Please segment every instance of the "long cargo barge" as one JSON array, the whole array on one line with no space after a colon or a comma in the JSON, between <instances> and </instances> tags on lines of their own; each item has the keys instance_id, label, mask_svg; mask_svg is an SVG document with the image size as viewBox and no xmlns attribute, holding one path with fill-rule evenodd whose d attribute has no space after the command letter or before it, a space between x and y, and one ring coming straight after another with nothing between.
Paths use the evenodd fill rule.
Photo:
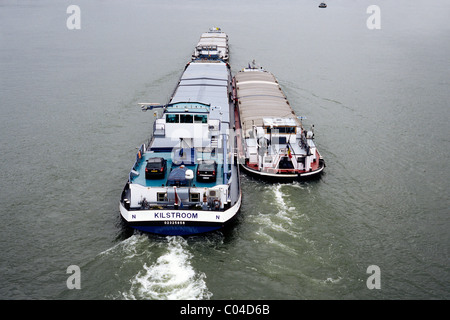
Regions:
<instances>
[{"instance_id":1,"label":"long cargo barge","mask_svg":"<svg viewBox=\"0 0 450 320\"><path fill-rule=\"evenodd\" d=\"M137 153L135 162L130 172L119 202L120 215L127 226L145 232L163 235L189 235L209 232L223 228L231 223L236 217L241 207L241 191L239 175L239 168L232 151L234 147L234 104L231 98L231 73L229 64L216 56L211 59L202 56L194 58L187 65L169 102L164 105L149 103L141 103L142 111L162 109L162 115L154 121L152 137L147 144L142 144Z\"/></svg>"}]
</instances>

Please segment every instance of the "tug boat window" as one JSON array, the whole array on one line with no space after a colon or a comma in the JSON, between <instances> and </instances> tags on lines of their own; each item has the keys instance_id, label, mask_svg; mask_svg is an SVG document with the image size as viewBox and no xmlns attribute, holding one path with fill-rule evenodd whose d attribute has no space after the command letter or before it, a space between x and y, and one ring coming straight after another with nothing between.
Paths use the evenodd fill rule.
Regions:
<instances>
[{"instance_id":1,"label":"tug boat window","mask_svg":"<svg viewBox=\"0 0 450 320\"><path fill-rule=\"evenodd\" d=\"M287 141L286 137L282 136L274 136L273 138L272 136L271 144L274 145L280 144L283 145L287 143Z\"/></svg>"},{"instance_id":2,"label":"tug boat window","mask_svg":"<svg viewBox=\"0 0 450 320\"><path fill-rule=\"evenodd\" d=\"M276 133L283 134L295 134L296 132L296 127L276 127L272 128L270 127L266 127L266 131L269 135L270 133L274 134L278 134Z\"/></svg>"},{"instance_id":3,"label":"tug boat window","mask_svg":"<svg viewBox=\"0 0 450 320\"><path fill-rule=\"evenodd\" d=\"M278 142L280 144L286 144L287 142L287 141L286 137L279 137Z\"/></svg>"},{"instance_id":4,"label":"tug boat window","mask_svg":"<svg viewBox=\"0 0 450 320\"><path fill-rule=\"evenodd\" d=\"M282 157L279 163L279 169L292 169L294 168L291 160L287 157Z\"/></svg>"},{"instance_id":5,"label":"tug boat window","mask_svg":"<svg viewBox=\"0 0 450 320\"><path fill-rule=\"evenodd\" d=\"M179 123L179 115L177 114L166 114L166 123Z\"/></svg>"}]
</instances>

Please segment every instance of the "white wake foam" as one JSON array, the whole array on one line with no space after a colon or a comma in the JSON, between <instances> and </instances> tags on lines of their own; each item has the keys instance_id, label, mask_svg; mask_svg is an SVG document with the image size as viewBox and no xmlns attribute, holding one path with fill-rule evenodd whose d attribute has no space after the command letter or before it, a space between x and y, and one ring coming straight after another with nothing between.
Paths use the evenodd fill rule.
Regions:
<instances>
[{"instance_id":1,"label":"white wake foam","mask_svg":"<svg viewBox=\"0 0 450 320\"><path fill-rule=\"evenodd\" d=\"M131 289L123 294L124 299L142 299L165 300L191 300L208 299L212 296L207 287L205 281L206 275L195 271L191 264L190 260L192 256L188 250L186 240L180 237L168 237L166 242L158 245L166 247L166 252L160 256L153 264L144 264L143 269L139 271L131 281Z\"/></svg>"},{"instance_id":2,"label":"white wake foam","mask_svg":"<svg viewBox=\"0 0 450 320\"><path fill-rule=\"evenodd\" d=\"M105 250L99 254L99 256L114 255L118 254L119 251L125 255L125 259L127 260L131 259L136 256L139 255L139 247L144 238L142 236L136 235L132 235L132 236L118 243L117 244L110 248Z\"/></svg>"},{"instance_id":3,"label":"white wake foam","mask_svg":"<svg viewBox=\"0 0 450 320\"><path fill-rule=\"evenodd\" d=\"M270 211L259 212L254 218L254 222L260 225L256 233L260 240L278 247L284 251L293 254L297 250L291 244L302 240L306 244L313 245L312 241L305 237L302 227L303 220L309 220L308 216L304 213L304 208L294 206L295 201L291 198L297 194L290 188L305 189L304 185L296 184L276 184L268 186L266 195L270 201ZM287 235L291 238L286 238Z\"/></svg>"}]
</instances>

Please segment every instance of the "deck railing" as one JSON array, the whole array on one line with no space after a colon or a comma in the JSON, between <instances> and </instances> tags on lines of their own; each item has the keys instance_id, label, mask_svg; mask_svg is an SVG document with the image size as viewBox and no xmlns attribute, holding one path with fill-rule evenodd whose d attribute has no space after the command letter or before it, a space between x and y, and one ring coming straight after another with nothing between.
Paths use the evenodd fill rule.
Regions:
<instances>
[{"instance_id":1,"label":"deck railing","mask_svg":"<svg viewBox=\"0 0 450 320\"><path fill-rule=\"evenodd\" d=\"M136 155L136 159L134 164L129 174L129 182L133 181L132 180L132 177L138 175L138 173L136 170L140 162L143 158L143 157L145 150L145 144L142 144L138 150L137 154Z\"/></svg>"}]
</instances>

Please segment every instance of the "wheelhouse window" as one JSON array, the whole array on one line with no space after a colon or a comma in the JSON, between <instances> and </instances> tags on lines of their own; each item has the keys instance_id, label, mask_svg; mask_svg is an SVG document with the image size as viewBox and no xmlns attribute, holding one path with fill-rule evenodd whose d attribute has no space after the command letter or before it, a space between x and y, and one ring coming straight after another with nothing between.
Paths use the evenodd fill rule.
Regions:
<instances>
[{"instance_id":1,"label":"wheelhouse window","mask_svg":"<svg viewBox=\"0 0 450 320\"><path fill-rule=\"evenodd\" d=\"M166 123L179 123L179 114L166 114Z\"/></svg>"},{"instance_id":2,"label":"wheelhouse window","mask_svg":"<svg viewBox=\"0 0 450 320\"><path fill-rule=\"evenodd\" d=\"M191 114L180 114L180 123L193 123L193 115Z\"/></svg>"},{"instance_id":3,"label":"wheelhouse window","mask_svg":"<svg viewBox=\"0 0 450 320\"><path fill-rule=\"evenodd\" d=\"M195 116L194 114L194 123L207 123L207 115L200 115L196 114Z\"/></svg>"}]
</instances>

